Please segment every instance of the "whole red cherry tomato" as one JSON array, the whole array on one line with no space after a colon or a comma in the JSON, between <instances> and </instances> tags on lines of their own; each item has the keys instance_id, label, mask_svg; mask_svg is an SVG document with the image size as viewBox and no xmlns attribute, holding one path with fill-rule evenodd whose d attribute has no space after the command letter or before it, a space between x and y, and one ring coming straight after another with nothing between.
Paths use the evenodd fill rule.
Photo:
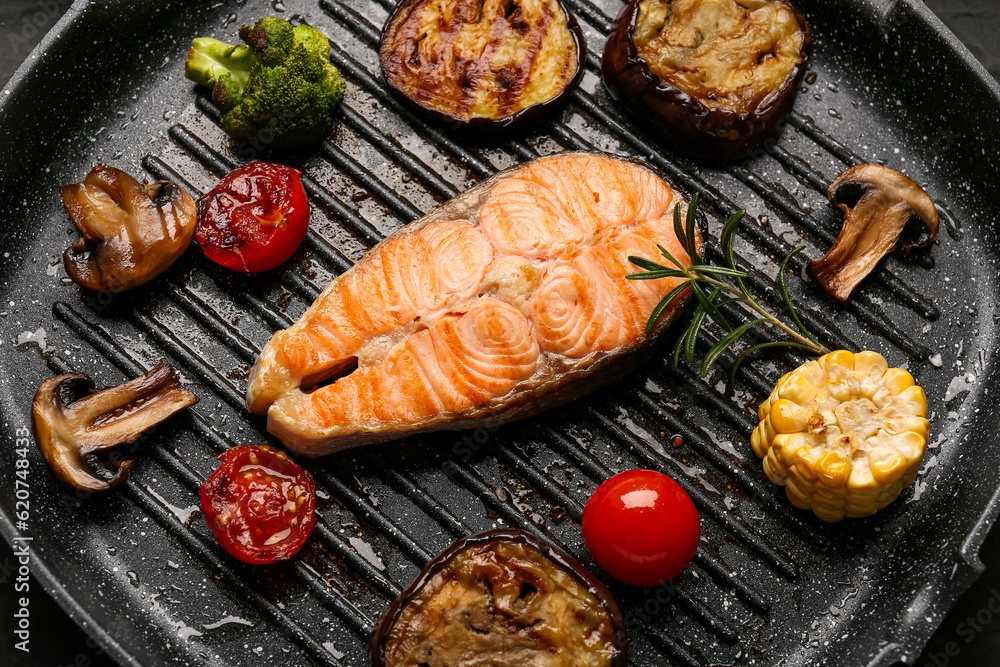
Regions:
<instances>
[{"instance_id":1,"label":"whole red cherry tomato","mask_svg":"<svg viewBox=\"0 0 1000 667\"><path fill-rule=\"evenodd\" d=\"M700 518L691 498L679 485L666 475L651 470L632 470L617 474L600 485L587 501L582 518L582 533L587 546L597 563L617 579L634 586L656 586L678 575L692 560L700 541Z\"/></svg>"},{"instance_id":2,"label":"whole red cherry tomato","mask_svg":"<svg viewBox=\"0 0 1000 667\"><path fill-rule=\"evenodd\" d=\"M211 532L226 551L241 561L253 564L268 564L291 557L300 549L312 532L315 522L315 484L311 475L282 452L267 446L242 446L228 450L218 457L222 463L202 485L200 495L203 512Z\"/></svg>"},{"instance_id":3,"label":"whole red cherry tomato","mask_svg":"<svg viewBox=\"0 0 1000 667\"><path fill-rule=\"evenodd\" d=\"M247 272L264 271L276 267L291 257L306 235L309 221L309 204L300 179L301 172L285 166L258 161L253 161L228 174L220 183L197 201L196 239L207 257L226 268Z\"/></svg>"}]
</instances>

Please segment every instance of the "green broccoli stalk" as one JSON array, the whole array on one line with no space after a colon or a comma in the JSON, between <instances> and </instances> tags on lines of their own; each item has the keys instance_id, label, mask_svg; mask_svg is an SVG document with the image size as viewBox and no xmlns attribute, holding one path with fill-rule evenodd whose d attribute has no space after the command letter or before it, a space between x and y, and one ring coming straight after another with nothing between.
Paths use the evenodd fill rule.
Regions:
<instances>
[{"instance_id":1,"label":"green broccoli stalk","mask_svg":"<svg viewBox=\"0 0 1000 667\"><path fill-rule=\"evenodd\" d=\"M318 29L304 25L293 26L286 20L275 17L261 18L254 26L245 25L238 31L244 44L234 46L212 38L197 38L192 43L185 66L185 77L211 89L213 103L222 111L221 125L228 134L237 140L254 139L278 148L296 147L322 138L332 126L334 109L343 97L345 85L338 71L330 62L328 39Z\"/></svg>"}]
</instances>

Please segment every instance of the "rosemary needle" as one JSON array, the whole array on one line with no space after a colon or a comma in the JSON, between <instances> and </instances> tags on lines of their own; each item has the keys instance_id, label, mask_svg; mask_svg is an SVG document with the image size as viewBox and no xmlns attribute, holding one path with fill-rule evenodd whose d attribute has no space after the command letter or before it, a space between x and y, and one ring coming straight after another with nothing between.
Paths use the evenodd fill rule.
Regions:
<instances>
[{"instance_id":1,"label":"rosemary needle","mask_svg":"<svg viewBox=\"0 0 1000 667\"><path fill-rule=\"evenodd\" d=\"M647 334L651 332L667 307L689 288L699 304L691 320L676 342L673 357L674 365L678 365L682 354L689 363L694 362L696 337L706 322L712 320L726 332L705 355L701 367L701 376L707 376L720 357L756 325L769 325L784 331L793 340L777 341L752 345L738 355L730 368L729 377L732 386L737 369L752 354L762 349L782 347L806 349L820 355L829 352L807 329L796 312L785 283L785 269L790 259L804 248L798 247L788 253L781 263L778 276L778 285L793 325L787 324L769 312L753 298L743 281L749 275L735 267L733 248L737 232L746 211L739 211L727 220L723 228L720 240L725 266L704 263L697 251L695 236L696 213L700 195L695 193L688 208L686 219L682 219L680 202L674 209L674 231L679 242L691 260L691 266L684 266L662 245L656 247L672 267L642 257L630 256L628 260L645 271L626 275L628 280L653 280L671 277L684 279L662 299L653 310L646 325ZM760 317L735 326L728 321L719 308L732 303L742 303Z\"/></svg>"}]
</instances>

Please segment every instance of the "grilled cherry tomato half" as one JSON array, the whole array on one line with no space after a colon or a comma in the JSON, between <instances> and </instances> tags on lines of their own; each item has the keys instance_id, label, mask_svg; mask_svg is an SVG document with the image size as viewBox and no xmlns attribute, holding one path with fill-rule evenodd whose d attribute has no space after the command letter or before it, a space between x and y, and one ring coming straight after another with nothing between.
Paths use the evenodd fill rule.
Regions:
<instances>
[{"instance_id":1,"label":"grilled cherry tomato half","mask_svg":"<svg viewBox=\"0 0 1000 667\"><path fill-rule=\"evenodd\" d=\"M689 495L671 478L659 472L647 470L632 470L615 475L600 485L590 497L585 507L581 522L584 540L595 561L610 574L629 585L646 587L658 585L675 577L691 562L700 541L700 517Z\"/></svg>"},{"instance_id":2,"label":"grilled cherry tomato half","mask_svg":"<svg viewBox=\"0 0 1000 667\"><path fill-rule=\"evenodd\" d=\"M241 446L226 451L218 457L222 463L202 485L200 495L203 512L209 527L219 544L235 558L250 564L268 564L291 557L300 549L312 532L315 522L315 484L311 475L282 452L267 446Z\"/></svg>"},{"instance_id":3,"label":"grilled cherry tomato half","mask_svg":"<svg viewBox=\"0 0 1000 667\"><path fill-rule=\"evenodd\" d=\"M290 258L305 237L309 221L309 205L300 177L302 172L285 166L258 161L253 161L228 174L216 187L198 200L196 239L209 259L229 269L247 272L257 272L272 269Z\"/></svg>"}]
</instances>

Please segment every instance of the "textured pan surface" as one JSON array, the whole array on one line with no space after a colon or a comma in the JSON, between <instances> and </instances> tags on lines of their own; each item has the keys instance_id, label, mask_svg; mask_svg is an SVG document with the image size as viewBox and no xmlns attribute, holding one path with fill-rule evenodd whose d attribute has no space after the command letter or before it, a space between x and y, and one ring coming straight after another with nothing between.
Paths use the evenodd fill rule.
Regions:
<instances>
[{"instance_id":1,"label":"textured pan surface","mask_svg":"<svg viewBox=\"0 0 1000 667\"><path fill-rule=\"evenodd\" d=\"M591 48L582 84L560 115L522 138L458 144L447 130L420 122L398 106L376 78L378 29L391 7L374 0L285 1L286 15L300 14L332 36L334 61L351 84L333 142L286 158L308 174L315 229L297 256L278 272L250 278L217 272L193 249L171 270L135 294L90 296L68 283L57 259L77 236L59 201L58 185L79 180L99 160L150 178L182 178L196 195L232 166L260 154L253 146L228 147L210 111L179 71L188 40L197 34L232 39L237 24L275 11L270 2L225 3L138 1L78 2L0 96L0 395L3 427L0 460L0 526L9 541L15 532L14 437L28 425L30 395L46 376L69 369L88 372L101 384L119 383L168 356L202 402L146 440L127 489L101 498L78 499L55 480L36 451L29 452L33 569L58 600L124 664L363 664L369 626L426 561L456 538L499 526L525 527L545 536L596 571L582 544L577 523L585 498L610 472L640 466L662 469L688 488L702 513L705 539L693 566L669 589L642 592L604 577L629 623L633 664L887 665L913 656L981 567L975 553L995 513L1000 474L993 356L1000 244L991 214L1000 208L999 90L922 6L912 1L813 0L799 3L814 29L813 81L800 96L780 142L746 162L719 170L677 159L648 139L610 103L595 73L616 0L571 0ZM771 299L775 257L800 242L817 258L836 235L840 219L823 194L828 182L849 163L879 160L916 178L946 210L946 230L933 252L934 270L892 258L843 306L831 304L803 281L789 282L825 343L873 349L909 369L927 390L933 418L931 448L916 486L871 520L827 526L794 509L765 477L747 442L759 402L797 359L776 356L745 367L734 399L722 396L719 376L701 383L687 367L675 372L654 355L643 370L584 400L498 431L432 436L307 462L321 489L318 530L299 558L279 567L253 568L236 564L215 546L199 515L185 527L199 484L214 467L214 454L232 444L266 441L262 420L244 415L242 376L271 332L298 316L327 282L383 236L495 171L541 154L592 147L642 158L685 193L703 191L713 234L723 214L744 205L753 216L737 249ZM43 360L37 343L16 341L42 327L51 356Z\"/></svg>"}]
</instances>

